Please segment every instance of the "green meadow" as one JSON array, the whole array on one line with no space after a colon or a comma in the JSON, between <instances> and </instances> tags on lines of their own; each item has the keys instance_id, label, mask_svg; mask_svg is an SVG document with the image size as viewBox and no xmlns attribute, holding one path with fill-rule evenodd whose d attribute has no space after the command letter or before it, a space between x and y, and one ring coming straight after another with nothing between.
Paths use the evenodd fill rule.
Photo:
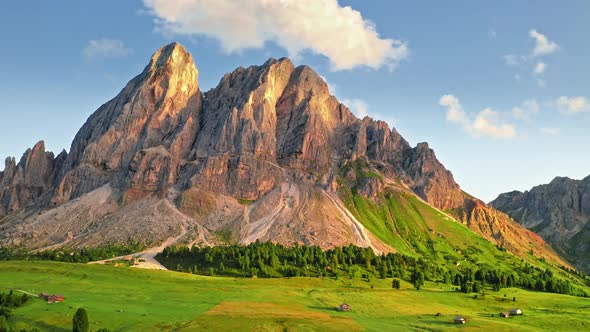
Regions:
<instances>
[{"instance_id":1,"label":"green meadow","mask_svg":"<svg viewBox=\"0 0 590 332\"><path fill-rule=\"evenodd\" d=\"M590 299L549 293L532 292L514 288L503 289L499 292L487 291L486 296L454 292L451 286L428 283L419 292L403 280L401 290L391 289L391 279L374 279L370 282L342 278L338 280L317 278L241 279L222 277L210 277L166 271L139 270L134 268L39 261L0 261L0 293L14 288L36 293L44 292L62 294L67 298L63 303L49 304L39 299L32 299L23 307L16 309L9 322L17 329L36 327L43 331L71 331L71 319L77 308L82 307L88 310L92 331L105 328L115 331L330 331L441 331L451 330L506 331L581 331L590 329ZM524 312L523 316L500 318L498 313L519 306ZM456 325L451 322L457 314L469 319L466 325ZM335 309L342 303L348 303L353 309L349 312L339 312Z\"/></svg>"}]
</instances>

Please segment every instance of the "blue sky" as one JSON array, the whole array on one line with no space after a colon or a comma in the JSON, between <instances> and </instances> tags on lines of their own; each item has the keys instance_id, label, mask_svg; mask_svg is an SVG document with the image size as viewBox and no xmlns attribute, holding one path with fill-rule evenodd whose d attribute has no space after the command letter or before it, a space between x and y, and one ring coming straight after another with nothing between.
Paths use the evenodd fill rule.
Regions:
<instances>
[{"instance_id":1,"label":"blue sky","mask_svg":"<svg viewBox=\"0 0 590 332\"><path fill-rule=\"evenodd\" d=\"M413 144L426 140L466 191L487 201L504 191L527 189L559 175L580 178L590 175L590 103L590 19L590 1L444 1L328 0L316 1L268 0L184 1L182 6L171 0L119 1L25 1L4 1L0 6L0 101L0 156L19 156L41 138L55 152L69 148L73 136L92 112L119 92L126 82L141 71L154 51L165 43L179 40L193 55L200 72L200 85L205 91L215 86L224 73L241 66L263 63L269 57L291 56L296 64L309 64L328 81L335 95L360 115L366 114L390 122Z\"/></svg>"}]
</instances>

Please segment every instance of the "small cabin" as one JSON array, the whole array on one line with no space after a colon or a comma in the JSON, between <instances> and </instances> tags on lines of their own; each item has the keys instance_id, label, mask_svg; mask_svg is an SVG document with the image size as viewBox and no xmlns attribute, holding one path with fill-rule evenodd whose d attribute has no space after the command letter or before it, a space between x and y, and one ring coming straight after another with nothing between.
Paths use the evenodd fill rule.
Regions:
<instances>
[{"instance_id":1,"label":"small cabin","mask_svg":"<svg viewBox=\"0 0 590 332\"><path fill-rule=\"evenodd\" d=\"M506 318L510 316L510 313L508 312L502 312L498 315L501 317Z\"/></svg>"},{"instance_id":2,"label":"small cabin","mask_svg":"<svg viewBox=\"0 0 590 332\"><path fill-rule=\"evenodd\" d=\"M454 319L454 323L457 324L466 324L467 320L465 317L460 316L456 316Z\"/></svg>"},{"instance_id":3,"label":"small cabin","mask_svg":"<svg viewBox=\"0 0 590 332\"><path fill-rule=\"evenodd\" d=\"M339 312L340 311L350 311L351 309L350 305L344 303L342 304L338 307Z\"/></svg>"},{"instance_id":4,"label":"small cabin","mask_svg":"<svg viewBox=\"0 0 590 332\"><path fill-rule=\"evenodd\" d=\"M38 295L40 296L39 297L47 301L47 303L53 304L54 303L63 302L65 299L66 298L62 295L50 295L46 293L42 293Z\"/></svg>"},{"instance_id":5,"label":"small cabin","mask_svg":"<svg viewBox=\"0 0 590 332\"><path fill-rule=\"evenodd\" d=\"M522 315L523 313L521 309L517 308L514 308L510 310L510 315Z\"/></svg>"}]
</instances>

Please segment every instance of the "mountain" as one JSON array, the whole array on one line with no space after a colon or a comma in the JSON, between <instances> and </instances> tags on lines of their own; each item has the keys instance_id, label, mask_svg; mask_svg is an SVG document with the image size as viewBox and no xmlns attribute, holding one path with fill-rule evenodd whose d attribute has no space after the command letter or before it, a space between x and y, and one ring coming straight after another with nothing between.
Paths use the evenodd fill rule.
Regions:
<instances>
[{"instance_id":1,"label":"mountain","mask_svg":"<svg viewBox=\"0 0 590 332\"><path fill-rule=\"evenodd\" d=\"M515 191L499 195L491 204L498 209L505 212L525 227L534 231L540 235L564 255L571 258L574 264L579 268L586 271L590 271L590 175L582 180L575 180L565 177L557 177L548 184L537 186L528 191L523 192Z\"/></svg>"},{"instance_id":2,"label":"mountain","mask_svg":"<svg viewBox=\"0 0 590 332\"><path fill-rule=\"evenodd\" d=\"M529 260L543 258L552 263L568 266L542 239L491 207L463 192L450 173L437 159L426 142L413 147L395 130L382 121L356 118L347 107L330 94L326 82L308 66L295 67L289 59L270 59L261 66L241 67L225 75L216 87L204 94L199 88L198 71L190 54L177 42L158 49L141 74L131 80L119 94L93 113L74 138L69 153L63 152L56 157L45 151L43 142L26 152L18 164L10 157L0 177L0 243L34 249L91 246L134 240L156 245L169 238L186 244L249 243L256 240L312 244L327 248L349 244L371 247L377 252L402 251L412 253L454 256L465 250L487 250L493 256L497 246Z\"/></svg>"}]
</instances>

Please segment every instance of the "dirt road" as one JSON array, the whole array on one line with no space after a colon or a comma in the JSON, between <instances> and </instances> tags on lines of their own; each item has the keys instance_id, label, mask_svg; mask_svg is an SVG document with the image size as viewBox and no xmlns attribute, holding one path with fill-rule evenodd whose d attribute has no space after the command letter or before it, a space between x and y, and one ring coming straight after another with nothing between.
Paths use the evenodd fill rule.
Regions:
<instances>
[{"instance_id":1,"label":"dirt road","mask_svg":"<svg viewBox=\"0 0 590 332\"><path fill-rule=\"evenodd\" d=\"M108 262L119 260L123 260L129 257L137 258L141 260L138 264L131 266L137 268L149 269L162 270L168 270L154 258L157 254L163 252L163 249L176 243L188 233L189 224L184 224L181 228L181 234L175 237L170 237L159 246L150 248L140 252L127 255L120 256L108 259L90 262L87 264L104 264Z\"/></svg>"}]
</instances>

